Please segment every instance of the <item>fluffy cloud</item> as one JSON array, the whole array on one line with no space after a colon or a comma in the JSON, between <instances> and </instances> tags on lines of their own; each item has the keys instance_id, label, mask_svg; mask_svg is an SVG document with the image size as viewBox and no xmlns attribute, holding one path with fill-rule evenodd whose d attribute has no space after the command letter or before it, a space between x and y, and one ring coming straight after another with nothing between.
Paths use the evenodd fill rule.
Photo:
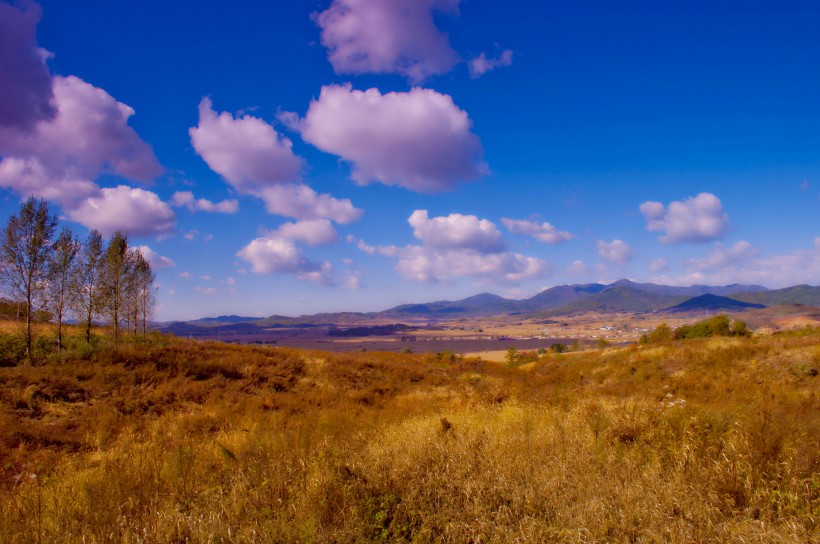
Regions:
<instances>
[{"instance_id":1,"label":"fluffy cloud","mask_svg":"<svg viewBox=\"0 0 820 544\"><path fill-rule=\"evenodd\" d=\"M327 194L320 194L300 182L302 165L302 160L293 153L291 141L277 133L273 126L261 119L247 115L237 118L226 112L218 113L214 111L210 100L206 98L201 101L199 108L199 125L188 130L192 143L197 152L213 170L219 174L239 192L262 199L269 213L302 219L326 218L341 223L347 223L357 220L362 212L354 207L349 199L337 199Z\"/></svg>"},{"instance_id":2,"label":"fluffy cloud","mask_svg":"<svg viewBox=\"0 0 820 544\"><path fill-rule=\"evenodd\" d=\"M641 204L640 209L646 220L648 231L660 231L666 234L658 239L665 244L676 244L684 242L702 243L721 238L724 234L729 224L728 216L724 211L721 201L713 194L704 192L695 197L691 197L684 200L671 202L666 209L662 203L649 201Z\"/></svg>"},{"instance_id":3,"label":"fluffy cloud","mask_svg":"<svg viewBox=\"0 0 820 544\"><path fill-rule=\"evenodd\" d=\"M44 165L37 159L24 159L9 157L0 161L0 186L12 189L19 194L24 196L33 195L61 204L65 209L72 209L85 199L98 194L99 188L95 183L83 177L76 177L70 171L56 172L48 171Z\"/></svg>"},{"instance_id":4,"label":"fluffy cloud","mask_svg":"<svg viewBox=\"0 0 820 544\"><path fill-rule=\"evenodd\" d=\"M234 199L228 199L221 202L213 202L203 198L196 199L191 191L184 191L182 192L176 192L172 195L171 202L174 206L187 208L192 212L202 211L213 213L225 213L232 214L238 212L238 202Z\"/></svg>"},{"instance_id":5,"label":"fluffy cloud","mask_svg":"<svg viewBox=\"0 0 820 544\"><path fill-rule=\"evenodd\" d=\"M611 242L607 242L600 240L597 243L598 251L598 255L602 258L609 261L622 264L629 262L632 258L632 251L629 245L621 240L616 239Z\"/></svg>"},{"instance_id":6,"label":"fluffy cloud","mask_svg":"<svg viewBox=\"0 0 820 544\"><path fill-rule=\"evenodd\" d=\"M100 230L104 235L109 236L117 230L123 230L132 236L146 236L167 234L175 228L175 216L169 205L161 200L155 193L136 188L121 185L114 188L101 188L99 195L88 198L78 206L67 213L68 218L83 225Z\"/></svg>"},{"instance_id":7,"label":"fluffy cloud","mask_svg":"<svg viewBox=\"0 0 820 544\"><path fill-rule=\"evenodd\" d=\"M377 254L397 260L396 269L408 281L429 282L447 281L464 277L471 278L480 283L516 283L538 277L544 277L551 273L549 265L545 261L506 251L500 232L492 222L472 216L454 214L444 217L429 218L425 210L417 210L410 217L408 221L421 245L393 246L371 246L360 240L356 242L360 250L369 254Z\"/></svg>"},{"instance_id":8,"label":"fluffy cloud","mask_svg":"<svg viewBox=\"0 0 820 544\"><path fill-rule=\"evenodd\" d=\"M403 277L411 281L426 282L446 281L454 278L467 277L475 279L480 282L505 283L516 283L526 280L545 276L550 273L549 265L542 260L510 252L486 254L471 250L456 249L437 251L421 246L408 246L399 250L396 268Z\"/></svg>"},{"instance_id":9,"label":"fluffy cloud","mask_svg":"<svg viewBox=\"0 0 820 544\"><path fill-rule=\"evenodd\" d=\"M704 259L694 259L690 260L690 264L699 269L708 269L729 267L733 267L750 259L759 253L759 249L754 247L748 241L739 241L729 248L720 243L715 244L715 250L710 256Z\"/></svg>"},{"instance_id":10,"label":"fluffy cloud","mask_svg":"<svg viewBox=\"0 0 820 544\"><path fill-rule=\"evenodd\" d=\"M334 0L328 9L313 16L321 31L321 42L328 50L328 57L336 73L399 73L417 83L431 75L446 73L457 63L458 57L449 45L447 36L436 27L432 12L457 13L459 0Z\"/></svg>"},{"instance_id":11,"label":"fluffy cloud","mask_svg":"<svg viewBox=\"0 0 820 544\"><path fill-rule=\"evenodd\" d=\"M330 244L339 240L338 234L335 229L329 221L325 219L317 219L304 221L286 223L280 226L275 232L279 236L289 240L302 242L309 246L314 246Z\"/></svg>"},{"instance_id":12,"label":"fluffy cloud","mask_svg":"<svg viewBox=\"0 0 820 544\"><path fill-rule=\"evenodd\" d=\"M4 3L0 4L0 73L2 77L0 88L0 128L9 128L26 132L33 130L38 122L51 120L56 114L53 98L52 81L44 59L46 53L37 47L36 36L36 27L41 15L41 8L33 2L22 2L15 6Z\"/></svg>"},{"instance_id":13,"label":"fluffy cloud","mask_svg":"<svg viewBox=\"0 0 820 544\"><path fill-rule=\"evenodd\" d=\"M550 244L555 244L567 241L575 237L571 233L563 231L559 231L556 227L546 222L540 224L534 221L522 220L515 220L502 217L501 221L510 232L532 236L535 240Z\"/></svg>"},{"instance_id":14,"label":"fluffy cloud","mask_svg":"<svg viewBox=\"0 0 820 544\"><path fill-rule=\"evenodd\" d=\"M140 182L149 182L163 171L151 148L127 123L135 110L115 99L105 91L73 76L51 77L43 60L47 54L36 47L35 30L40 14L39 5L23 1L21 9L0 3L0 73L4 78L0 91L0 184L24 196L35 195L59 204L69 218L110 233L122 228L133 234L166 232L173 227L173 213L155 194L122 186L112 189L100 189L94 181L102 174L114 175Z\"/></svg>"},{"instance_id":15,"label":"fluffy cloud","mask_svg":"<svg viewBox=\"0 0 820 544\"><path fill-rule=\"evenodd\" d=\"M428 247L441 250L456 249L474 250L480 253L498 253L505 249L504 241L500 231L493 223L485 219L480 219L472 215L463 215L455 213L441 217L429 218L427 210L415 210L407 221L413 228L414 236L421 241Z\"/></svg>"},{"instance_id":16,"label":"fluffy cloud","mask_svg":"<svg viewBox=\"0 0 820 544\"><path fill-rule=\"evenodd\" d=\"M503 51L499 57L495 58L489 58L483 52L478 56L471 59L468 64L470 75L474 80L486 73L500 67L511 66L513 59L513 51L508 49Z\"/></svg>"},{"instance_id":17,"label":"fluffy cloud","mask_svg":"<svg viewBox=\"0 0 820 544\"><path fill-rule=\"evenodd\" d=\"M239 191L243 193L254 194L262 188L279 183L299 181L303 161L293 153L291 141L277 133L273 126L258 118L247 115L237 119L227 112L218 113L213 110L211 100L205 97L199 104L199 125L189 129L189 134L195 150L205 161L211 169L219 174Z\"/></svg>"},{"instance_id":18,"label":"fluffy cloud","mask_svg":"<svg viewBox=\"0 0 820 544\"><path fill-rule=\"evenodd\" d=\"M338 199L328 194L320 194L307 185L295 183L277 185L266 188L260 192L259 197L265 202L266 210L270 213L305 220L321 218L326 218L341 224L347 224L358 220L364 211L354 207L349 199Z\"/></svg>"},{"instance_id":19,"label":"fluffy cloud","mask_svg":"<svg viewBox=\"0 0 820 544\"><path fill-rule=\"evenodd\" d=\"M317 263L306 258L302 250L295 242L300 242L309 246L315 246L333 243L338 240L338 235L332 224L327 219L316 219L304 221L285 223L275 230L267 232L250 243L236 254L251 265L253 272L259 274L291 274L303 280L314 281L328 285L334 283L329 276L333 269L329 263Z\"/></svg>"},{"instance_id":20,"label":"fluffy cloud","mask_svg":"<svg viewBox=\"0 0 820 544\"><path fill-rule=\"evenodd\" d=\"M162 169L150 148L127 123L135 110L117 101L107 93L73 76L53 78L54 99L56 114L52 120L40 120L29 135L13 129L0 129L0 153L3 157L0 167L0 184L25 195L32 194L49 198L68 208L95 192L93 181L101 174L114 174L137 181L148 182L161 173Z\"/></svg>"},{"instance_id":21,"label":"fluffy cloud","mask_svg":"<svg viewBox=\"0 0 820 544\"><path fill-rule=\"evenodd\" d=\"M154 270L164 268L171 268L176 266L173 260L157 253L147 245L143 245L136 248L148 262Z\"/></svg>"},{"instance_id":22,"label":"fluffy cloud","mask_svg":"<svg viewBox=\"0 0 820 544\"><path fill-rule=\"evenodd\" d=\"M116 174L132 180L148 182L161 173L162 169L150 148L127 123L134 112L132 108L116 100L103 90L93 86L74 76L62 77L53 78L54 95L57 113L52 121L40 121L31 137L22 137L18 132L6 130L0 131L0 149L5 157L36 158L48 172L62 174L68 171L91 180L101 173Z\"/></svg>"},{"instance_id":23,"label":"fluffy cloud","mask_svg":"<svg viewBox=\"0 0 820 544\"><path fill-rule=\"evenodd\" d=\"M251 264L253 272L259 274L291 274L301 279L323 283L330 283L328 273L332 270L329 263L315 263L306 258L303 252L293 241L275 234L261 237L252 241L236 254L242 259Z\"/></svg>"},{"instance_id":24,"label":"fluffy cloud","mask_svg":"<svg viewBox=\"0 0 820 544\"><path fill-rule=\"evenodd\" d=\"M711 256L701 261L690 262L691 268L688 272L676 276L657 278L665 283L684 285L700 284L723 285L733 283L759 284L774 288L803 284L817 285L820 277L820 237L816 237L811 248L799 249L780 255L761 256L753 247L735 245L730 248L718 247ZM730 264L734 258L735 264Z\"/></svg>"},{"instance_id":25,"label":"fluffy cloud","mask_svg":"<svg viewBox=\"0 0 820 544\"><path fill-rule=\"evenodd\" d=\"M389 185L399 185L419 192L436 192L452 189L457 182L475 179L487 173L487 167L483 160L483 150L479 140L471 131L472 123L467 113L457 107L451 97L428 89L414 88L407 92L393 92L382 94L376 88L358 92L349 85L330 85L322 88L319 98L312 101L305 117L299 120L293 113L281 116L282 120L301 133L303 139L322 150L338 156L352 164L351 178L359 184L379 182Z\"/></svg>"}]
</instances>

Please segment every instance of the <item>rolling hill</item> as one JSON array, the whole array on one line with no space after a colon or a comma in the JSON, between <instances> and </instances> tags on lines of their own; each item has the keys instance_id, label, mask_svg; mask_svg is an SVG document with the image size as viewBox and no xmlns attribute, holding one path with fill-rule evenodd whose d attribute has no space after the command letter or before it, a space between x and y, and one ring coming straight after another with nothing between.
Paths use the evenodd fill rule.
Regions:
<instances>
[{"instance_id":1,"label":"rolling hill","mask_svg":"<svg viewBox=\"0 0 820 544\"><path fill-rule=\"evenodd\" d=\"M696 297L691 298L679 304L665 309L667 311L677 313L699 311L744 311L750 309L756 309L765 308L766 305L744 302L727 297L707 293Z\"/></svg>"},{"instance_id":2,"label":"rolling hill","mask_svg":"<svg viewBox=\"0 0 820 544\"><path fill-rule=\"evenodd\" d=\"M753 292L743 292L733 296L737 300L750 303L761 304L768 306L780 304L800 304L812 306L820 306L820 286L800 285L782 289Z\"/></svg>"}]
</instances>

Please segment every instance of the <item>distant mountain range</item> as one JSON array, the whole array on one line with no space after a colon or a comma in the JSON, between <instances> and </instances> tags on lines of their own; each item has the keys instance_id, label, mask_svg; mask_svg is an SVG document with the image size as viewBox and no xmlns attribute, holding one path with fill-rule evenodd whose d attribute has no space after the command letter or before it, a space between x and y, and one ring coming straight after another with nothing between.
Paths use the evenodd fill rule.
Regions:
<instances>
[{"instance_id":1,"label":"distant mountain range","mask_svg":"<svg viewBox=\"0 0 820 544\"><path fill-rule=\"evenodd\" d=\"M435 320L488 316L504 314L552 317L588 312L696 312L741 311L783 304L797 304L820 307L820 286L801 285L774 290L758 285L735 284L723 286L698 285L682 287L636 282L624 279L607 285L596 283L558 286L547 289L527 299L519 300L509 299L490 293L483 293L459 300L400 305L380 312L360 313L327 313L293 317L275 315L264 318L230 315L204 318L185 322L161 324L161 329L181 335L239 333L261 328L332 326L350 326L369 321L424 319Z\"/></svg>"}]
</instances>

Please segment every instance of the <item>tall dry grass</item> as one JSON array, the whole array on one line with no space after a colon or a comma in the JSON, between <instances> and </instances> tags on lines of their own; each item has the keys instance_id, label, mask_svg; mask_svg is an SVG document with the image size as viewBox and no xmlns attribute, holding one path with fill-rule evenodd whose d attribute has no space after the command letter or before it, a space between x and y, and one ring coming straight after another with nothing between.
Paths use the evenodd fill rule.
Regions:
<instances>
[{"instance_id":1,"label":"tall dry grass","mask_svg":"<svg viewBox=\"0 0 820 544\"><path fill-rule=\"evenodd\" d=\"M0 368L0 542L708 542L818 542L820 513L820 330L762 338L705 340L549 356L516 370L475 361L444 362L422 356L367 353L344 355L199 343L156 336L51 359L38 366Z\"/></svg>"}]
</instances>

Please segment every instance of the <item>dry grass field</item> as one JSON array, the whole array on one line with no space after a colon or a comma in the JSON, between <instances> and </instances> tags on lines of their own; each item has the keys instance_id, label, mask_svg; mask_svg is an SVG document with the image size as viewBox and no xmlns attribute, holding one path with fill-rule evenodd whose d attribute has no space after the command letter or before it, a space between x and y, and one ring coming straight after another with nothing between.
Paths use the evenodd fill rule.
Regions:
<instances>
[{"instance_id":1,"label":"dry grass field","mask_svg":"<svg viewBox=\"0 0 820 544\"><path fill-rule=\"evenodd\" d=\"M709 339L552 355L517 368L458 357L369 353L336 354L191 341L162 336L134 337L115 347L102 335L88 348L76 337L64 353L49 352L50 330L42 329L38 359L30 366L7 356L0 371L0 543L341 542L818 542L820 531L820 329L808 329L762 337ZM0 335L1 349L13 352L17 337L12 329Z\"/></svg>"}]
</instances>

